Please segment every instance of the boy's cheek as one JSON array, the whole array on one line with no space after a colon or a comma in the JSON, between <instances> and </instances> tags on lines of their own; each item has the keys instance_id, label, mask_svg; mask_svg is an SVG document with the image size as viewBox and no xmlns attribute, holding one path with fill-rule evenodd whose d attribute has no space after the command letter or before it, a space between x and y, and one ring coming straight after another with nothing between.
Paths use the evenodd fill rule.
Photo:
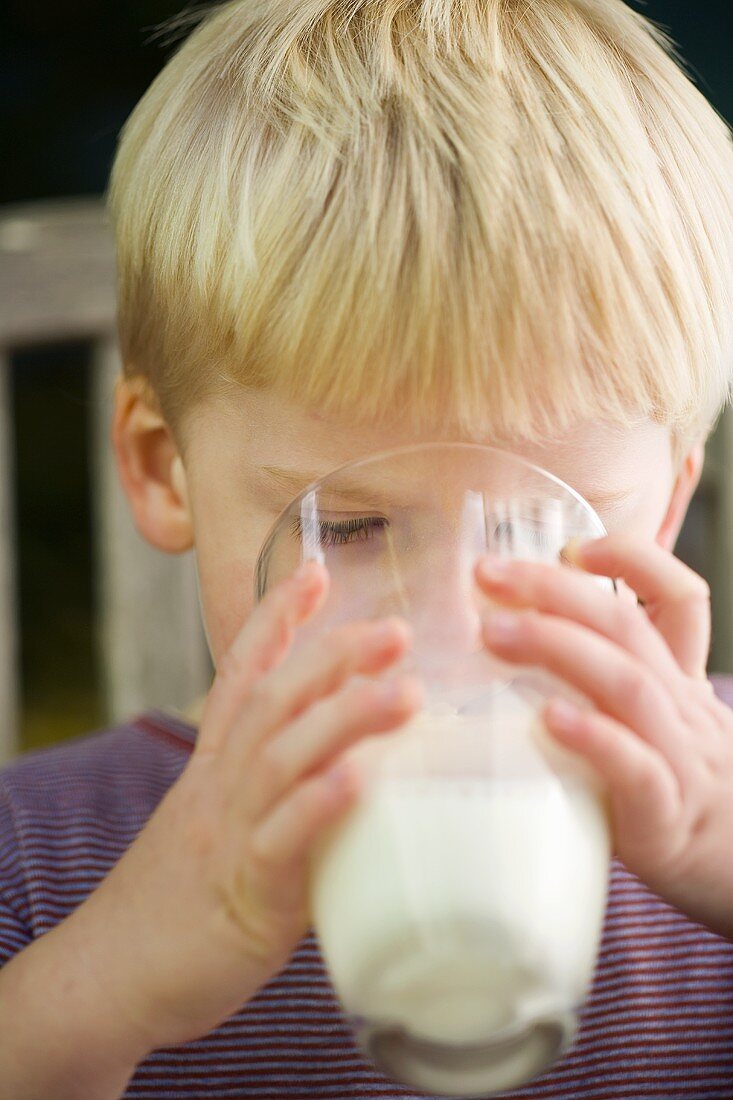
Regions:
<instances>
[{"instance_id":1,"label":"boy's cheek","mask_svg":"<svg viewBox=\"0 0 733 1100\"><path fill-rule=\"evenodd\" d=\"M217 666L223 655L230 647L254 608L254 565L235 561L213 564L209 567L199 561L198 566L200 600L213 661Z\"/></svg>"}]
</instances>

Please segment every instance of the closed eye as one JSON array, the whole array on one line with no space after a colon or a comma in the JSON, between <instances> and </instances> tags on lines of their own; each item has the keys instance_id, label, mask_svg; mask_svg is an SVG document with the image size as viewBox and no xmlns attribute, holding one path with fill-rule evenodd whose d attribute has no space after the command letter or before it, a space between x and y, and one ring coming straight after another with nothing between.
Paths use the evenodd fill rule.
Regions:
<instances>
[{"instance_id":1,"label":"closed eye","mask_svg":"<svg viewBox=\"0 0 733 1100\"><path fill-rule=\"evenodd\" d=\"M389 522L385 517L373 516L359 516L349 519L340 521L318 520L319 544L328 546L339 545L354 542L364 542L374 537L374 531L389 526ZM296 538L300 539L302 535L302 524L300 516L295 516L291 522L291 531Z\"/></svg>"}]
</instances>

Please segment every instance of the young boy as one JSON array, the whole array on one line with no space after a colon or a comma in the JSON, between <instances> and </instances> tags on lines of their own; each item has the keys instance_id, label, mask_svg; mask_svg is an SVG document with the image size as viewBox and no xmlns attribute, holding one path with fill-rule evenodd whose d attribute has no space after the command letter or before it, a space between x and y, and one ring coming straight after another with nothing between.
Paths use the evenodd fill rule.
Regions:
<instances>
[{"instance_id":1,"label":"young boy","mask_svg":"<svg viewBox=\"0 0 733 1100\"><path fill-rule=\"evenodd\" d=\"M14 763L0 775L0 1090L3 1100L111 1100L115 1097L381 1098L418 1095L384 1078L359 1055L325 972L307 912L304 866L315 837L354 802L362 779L347 750L366 734L392 730L420 707L421 686L415 678L386 676L411 644L403 619L353 623L319 644L289 651L295 633L326 597L329 575L315 563L281 582L253 609L253 569L259 547L276 514L313 476L381 449L434 439L492 443L514 450L565 479L595 506L611 534L574 551L579 571L525 563L476 578L507 610L484 623L486 645L506 659L548 668L582 691L595 708L573 715L548 706L548 729L603 773L611 794L614 856L601 955L577 1043L547 1074L506 1096L535 1098L731 1097L733 1087L733 688L706 678L710 625L707 587L671 553L702 466L704 442L727 396L733 349L733 153L728 129L677 65L660 30L617 0L307 0L237 0L212 10L156 80L125 127L110 187L119 249L120 332L125 370L117 388L113 435L120 473L138 528L152 544L172 554L195 546L204 617L217 675L203 705L183 716L164 709ZM586 572L620 577L642 603L609 595Z\"/></svg>"}]
</instances>

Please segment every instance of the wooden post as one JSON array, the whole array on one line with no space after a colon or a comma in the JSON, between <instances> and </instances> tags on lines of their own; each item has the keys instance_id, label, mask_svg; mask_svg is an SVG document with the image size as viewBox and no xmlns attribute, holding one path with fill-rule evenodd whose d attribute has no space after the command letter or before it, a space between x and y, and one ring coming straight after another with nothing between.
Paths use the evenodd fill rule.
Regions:
<instances>
[{"instance_id":1,"label":"wooden post","mask_svg":"<svg viewBox=\"0 0 733 1100\"><path fill-rule=\"evenodd\" d=\"M213 672L201 618L193 553L170 556L150 546L136 530L119 481L109 434L115 380L121 367L115 338L110 337L98 341L93 359L92 400L92 440L95 525L98 643L102 656L100 666L106 681L107 721L118 722L150 706L171 706L181 709L209 689Z\"/></svg>"},{"instance_id":2,"label":"wooden post","mask_svg":"<svg viewBox=\"0 0 733 1100\"><path fill-rule=\"evenodd\" d=\"M727 405L722 415L711 443L717 471L713 509L714 544L709 550L712 569L712 599L714 672L733 674L733 433L733 409Z\"/></svg>"},{"instance_id":3,"label":"wooden post","mask_svg":"<svg viewBox=\"0 0 733 1100\"><path fill-rule=\"evenodd\" d=\"M14 468L11 426L11 390L10 361L7 355L0 353L0 765L8 761L17 753L19 744L18 724L19 690L15 564Z\"/></svg>"}]
</instances>

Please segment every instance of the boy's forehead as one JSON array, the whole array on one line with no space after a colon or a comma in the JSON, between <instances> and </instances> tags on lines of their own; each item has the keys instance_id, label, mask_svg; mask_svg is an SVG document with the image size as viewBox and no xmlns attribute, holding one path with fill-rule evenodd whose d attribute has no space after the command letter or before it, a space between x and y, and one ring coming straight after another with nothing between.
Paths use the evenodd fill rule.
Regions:
<instances>
[{"instance_id":1,"label":"boy's forehead","mask_svg":"<svg viewBox=\"0 0 733 1100\"><path fill-rule=\"evenodd\" d=\"M361 471L361 476L352 472L327 477L318 506L326 507L326 500L332 505L345 504L380 507L396 495L407 492L414 487L413 478L408 478L400 488L396 487L391 478L387 478L388 484L386 488L380 484L391 471L383 470L370 471L367 463L367 468ZM297 496L308 485L327 475L330 471L308 471L265 464L260 469L267 475L269 486L289 498ZM594 508L605 508L618 506L629 500L641 486L636 478L631 486L597 487L581 490L581 494ZM492 487L507 489L511 487L512 471L507 468ZM560 487L556 486L555 493L559 499L564 494ZM533 487L539 492L541 487L538 481ZM418 485L422 486L427 482L420 480ZM527 487L521 479L521 487ZM570 479L567 484L574 486Z\"/></svg>"},{"instance_id":2,"label":"boy's forehead","mask_svg":"<svg viewBox=\"0 0 733 1100\"><path fill-rule=\"evenodd\" d=\"M359 418L329 416L311 404L286 399L266 390L245 392L237 413L228 402L228 414L235 413L235 436L245 441L251 469L279 468L281 486L295 494L317 478L343 465L387 450L429 442L481 443L510 451L547 470L585 495L593 494L597 499L614 498L633 482L638 483L642 469L649 481L666 481L671 460L670 427L642 417L633 425L579 419L569 430L542 441L500 437L492 431L480 438L449 430L445 422L439 431L411 432L398 417L393 423L369 425ZM312 424L313 434L301 430Z\"/></svg>"},{"instance_id":3,"label":"boy's forehead","mask_svg":"<svg viewBox=\"0 0 733 1100\"><path fill-rule=\"evenodd\" d=\"M411 439L404 439L404 443L425 441L439 437L450 437L458 441L495 445L538 455L551 449L575 448L602 453L615 444L623 446L640 432L668 432L667 428L649 419L640 418L635 428L616 423L585 419L579 419L561 434L543 439L533 439L517 435L499 435L488 408L485 418L485 438L477 438L474 433L469 440L458 427L452 427L443 416L435 419L431 428L426 426ZM306 415L307 420L333 425L335 430L348 424L357 432L368 432L380 426L389 434L393 432L403 435L404 430L402 417L397 412L392 420L380 419L380 425L372 424L357 416L355 410L330 419L317 409L294 402L287 402L290 411Z\"/></svg>"},{"instance_id":4,"label":"boy's forehead","mask_svg":"<svg viewBox=\"0 0 733 1100\"><path fill-rule=\"evenodd\" d=\"M572 466L579 459L593 467L602 478L606 472L613 481L616 469L634 463L634 456L671 440L669 428L649 419L630 427L616 423L580 420L562 434L540 440L518 436L502 436L487 429L486 438L467 437L458 430L451 431L445 424L439 431L421 432L408 438L397 420L394 433L388 430L380 439L384 442L384 449L430 441L478 443L513 451L531 462L541 466L557 462L563 465L567 462ZM328 429L329 418L311 407L307 412L307 419ZM368 425L362 424L352 426L354 442L358 442L363 432L366 439L372 440ZM334 423L334 431L344 426Z\"/></svg>"},{"instance_id":5,"label":"boy's forehead","mask_svg":"<svg viewBox=\"0 0 733 1100\"><path fill-rule=\"evenodd\" d=\"M309 423L319 426L311 442L316 444L332 435L344 438L345 432L357 450L364 443L379 449L439 440L492 445L523 453L532 461L546 453L581 450L586 454L599 457L614 447L623 449L631 442L647 433L670 433L668 428L640 415L633 426L613 422L579 418L561 432L545 438L530 438L519 433L502 434L492 413L491 401L487 400L483 414L474 416L471 433L462 429L459 421L450 419L447 409L435 410L433 415L420 420L418 427L408 428L403 409L397 407L390 413L383 411L374 421L360 409L346 406L333 413L324 412L313 404L266 387L238 387L237 402L233 404L226 394L218 396L223 408L237 420L246 422L249 432L256 428L268 435L273 429L292 428Z\"/></svg>"},{"instance_id":6,"label":"boy's forehead","mask_svg":"<svg viewBox=\"0 0 733 1100\"><path fill-rule=\"evenodd\" d=\"M369 455L355 459L356 466L337 473L330 464L306 467L288 462L281 465L264 462L260 466L270 486L292 497L309 485L325 477L329 496L352 502L379 504L383 488L387 496L401 488L406 492L417 482L421 485L435 474L435 455L429 451L422 455L419 449L401 459L395 458L385 466L379 462L371 464ZM601 449L590 448L582 470L549 454L521 454L521 448L514 452L529 461L532 466L547 470L578 491L595 507L619 506L643 486L638 470L639 453L634 449L635 461L630 463L628 454L622 455L622 465L607 452L605 463ZM454 476L459 478L463 465L476 468L471 472L486 479L490 474L493 488L508 488L513 484L525 489L532 485L539 491L539 483L529 467L496 457L497 461L487 463L470 450L461 457L459 452L449 466L455 466ZM667 471L664 462L646 463L649 484L663 479Z\"/></svg>"}]
</instances>

